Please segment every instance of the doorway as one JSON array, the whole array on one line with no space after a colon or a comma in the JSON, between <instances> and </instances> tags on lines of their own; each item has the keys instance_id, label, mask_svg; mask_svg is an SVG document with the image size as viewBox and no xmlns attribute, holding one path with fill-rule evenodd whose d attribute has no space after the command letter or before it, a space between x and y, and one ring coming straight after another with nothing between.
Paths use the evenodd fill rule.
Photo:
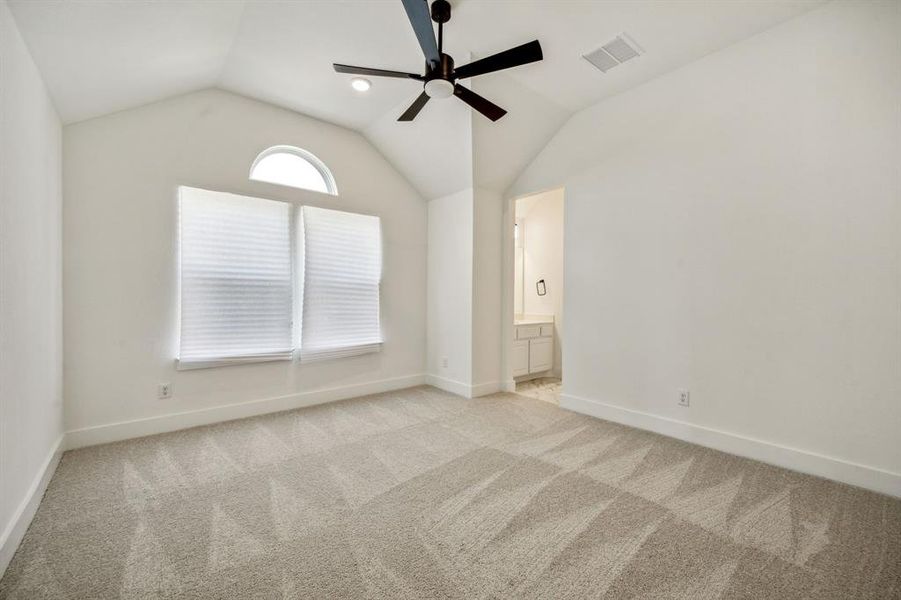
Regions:
<instances>
[{"instance_id":1,"label":"doorway","mask_svg":"<svg viewBox=\"0 0 901 600\"><path fill-rule=\"evenodd\" d=\"M513 222L513 269L512 294L507 295L512 299L512 336L508 336L510 377L514 391L519 394L557 404L562 387L563 373L563 344L564 244L564 189L559 188L514 199L511 203Z\"/></svg>"}]
</instances>

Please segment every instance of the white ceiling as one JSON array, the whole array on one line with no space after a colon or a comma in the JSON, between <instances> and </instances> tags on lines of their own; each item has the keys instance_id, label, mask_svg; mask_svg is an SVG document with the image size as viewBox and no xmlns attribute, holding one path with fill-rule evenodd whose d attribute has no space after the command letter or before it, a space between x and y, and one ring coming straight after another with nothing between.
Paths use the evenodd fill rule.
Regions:
<instances>
[{"instance_id":1,"label":"white ceiling","mask_svg":"<svg viewBox=\"0 0 901 600\"><path fill-rule=\"evenodd\" d=\"M405 110L411 100L404 98L400 103L384 114L364 130L364 134L425 198L432 199L448 195L473 185L473 155L472 112L463 102L428 102L412 123L397 123L396 116Z\"/></svg>"},{"instance_id":2,"label":"white ceiling","mask_svg":"<svg viewBox=\"0 0 901 600\"><path fill-rule=\"evenodd\" d=\"M176 2L118 1L29 1L15 0L8 2L21 32L43 76L63 121L69 123L140 105L182 93L216 85L219 80L241 20L243 2L180 1Z\"/></svg>"},{"instance_id":3,"label":"white ceiling","mask_svg":"<svg viewBox=\"0 0 901 600\"><path fill-rule=\"evenodd\" d=\"M420 123L402 124L392 122L420 90L416 81L373 78L373 89L362 95L348 86L350 76L333 73L331 62L421 72L423 58L399 0L7 0L65 123L75 122L190 91L214 86L269 102L360 131L383 150L428 198L450 187L463 173L443 168L421 169L423 158L440 158L441 144L426 144L418 153L402 146L422 134L447 135L455 120L446 103L430 102ZM486 148L474 161L476 184L502 189L572 113L770 27L818 5L824 0L453 0L454 16L445 29L446 50L464 64L466 55L483 56L538 38L544 50L545 61L474 80L476 88L510 112L494 126L475 114L473 140ZM646 50L644 55L603 75L579 57L625 30ZM439 117L444 109L452 116L445 125ZM429 184L434 176L446 178L440 185Z\"/></svg>"}]
</instances>

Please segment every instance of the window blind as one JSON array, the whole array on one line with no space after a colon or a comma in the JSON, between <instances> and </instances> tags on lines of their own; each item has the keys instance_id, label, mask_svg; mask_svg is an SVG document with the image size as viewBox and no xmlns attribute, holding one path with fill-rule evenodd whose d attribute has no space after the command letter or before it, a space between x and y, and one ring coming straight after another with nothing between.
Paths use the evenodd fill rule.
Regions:
<instances>
[{"instance_id":1,"label":"window blind","mask_svg":"<svg viewBox=\"0 0 901 600\"><path fill-rule=\"evenodd\" d=\"M303 303L300 333L300 356L302 361L317 360L350 356L380 351L382 340L379 319L379 290L382 266L381 230L379 217L304 206L301 215L303 278L301 283Z\"/></svg>"},{"instance_id":2,"label":"window blind","mask_svg":"<svg viewBox=\"0 0 901 600\"><path fill-rule=\"evenodd\" d=\"M179 364L259 360L287 359L292 357L293 279L291 205L286 203L183 187L179 191L180 319Z\"/></svg>"}]
</instances>

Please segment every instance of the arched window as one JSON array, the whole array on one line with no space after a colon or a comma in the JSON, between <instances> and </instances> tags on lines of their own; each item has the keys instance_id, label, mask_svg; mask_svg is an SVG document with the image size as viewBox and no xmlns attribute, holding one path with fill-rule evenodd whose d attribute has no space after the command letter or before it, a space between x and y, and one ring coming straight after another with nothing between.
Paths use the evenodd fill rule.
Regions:
<instances>
[{"instance_id":1,"label":"arched window","mask_svg":"<svg viewBox=\"0 0 901 600\"><path fill-rule=\"evenodd\" d=\"M323 162L310 152L293 146L274 146L260 153L253 163L250 172L251 180L315 191L333 195L338 194L334 178L330 171Z\"/></svg>"}]
</instances>

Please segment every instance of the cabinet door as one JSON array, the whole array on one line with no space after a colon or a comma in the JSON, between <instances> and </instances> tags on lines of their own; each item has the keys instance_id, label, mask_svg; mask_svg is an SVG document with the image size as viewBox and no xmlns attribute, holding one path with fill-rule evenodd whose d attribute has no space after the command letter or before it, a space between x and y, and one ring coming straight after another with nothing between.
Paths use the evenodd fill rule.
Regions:
<instances>
[{"instance_id":1,"label":"cabinet door","mask_svg":"<svg viewBox=\"0 0 901 600\"><path fill-rule=\"evenodd\" d=\"M544 338L534 339L529 341L529 373L535 373L550 370L553 365L553 339Z\"/></svg>"},{"instance_id":2,"label":"cabinet door","mask_svg":"<svg viewBox=\"0 0 901 600\"><path fill-rule=\"evenodd\" d=\"M512 356L512 374L515 378L529 373L529 340L513 341Z\"/></svg>"}]
</instances>

